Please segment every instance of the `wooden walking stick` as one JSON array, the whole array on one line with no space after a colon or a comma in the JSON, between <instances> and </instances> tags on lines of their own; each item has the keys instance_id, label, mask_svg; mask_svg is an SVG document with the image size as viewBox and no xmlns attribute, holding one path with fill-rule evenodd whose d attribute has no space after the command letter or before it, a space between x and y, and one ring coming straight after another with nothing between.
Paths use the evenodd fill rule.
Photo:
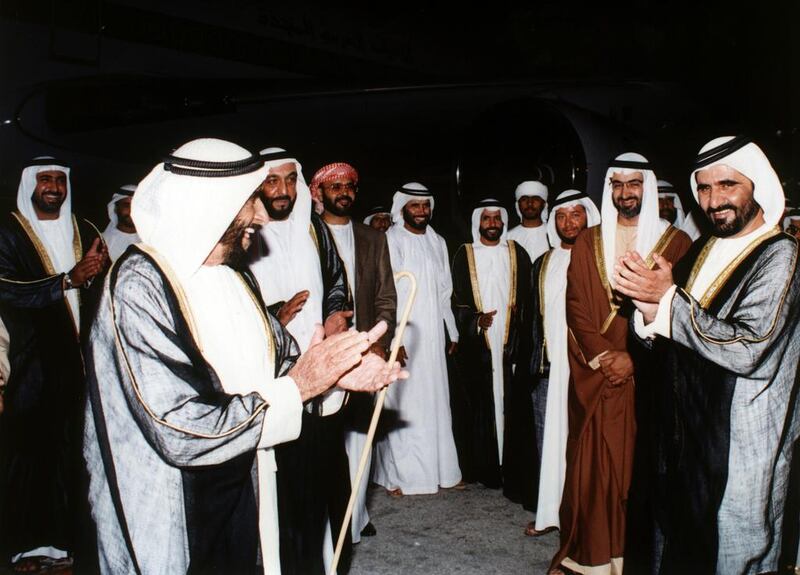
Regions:
<instances>
[{"instance_id":1,"label":"wooden walking stick","mask_svg":"<svg viewBox=\"0 0 800 575\"><path fill-rule=\"evenodd\" d=\"M335 575L342 551L358 492L358 487L362 481L377 426L383 406L388 387L388 385L379 391L373 412L365 444L361 453L358 470L352 484L351 494L340 531L332 563L328 575ZM416 279L412 273L407 271L401 271L394 275L395 282L405 278L409 280L411 287L408 298L395 334L394 343L387 363L391 366L395 363L402 341L406 325L415 300L417 289Z\"/></svg>"}]
</instances>

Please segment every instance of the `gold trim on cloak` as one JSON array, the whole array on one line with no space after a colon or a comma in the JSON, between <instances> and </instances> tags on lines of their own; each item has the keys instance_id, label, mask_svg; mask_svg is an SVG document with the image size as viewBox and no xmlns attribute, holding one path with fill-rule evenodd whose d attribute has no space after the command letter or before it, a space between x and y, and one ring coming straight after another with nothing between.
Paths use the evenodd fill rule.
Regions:
<instances>
[{"instance_id":1,"label":"gold trim on cloak","mask_svg":"<svg viewBox=\"0 0 800 575\"><path fill-rule=\"evenodd\" d=\"M106 286L109 291L109 305L111 313L111 321L114 333L116 347L124 361L126 372L131 383L138 401L153 421L175 431L194 437L206 439L220 439L236 433L249 425L262 412L269 406L264 400L257 406L249 417L231 429L218 434L204 434L177 426L159 417L144 400L138 382L131 369L127 354L121 343L121 338L116 319L116 308L110 292L110 286ZM202 355L203 351L200 344L195 322L184 291L173 271L165 259L152 248L140 242L137 247L153 258L155 263L173 289L179 304L180 312L184 317L190 330L190 334ZM267 329L267 338L269 342L274 364L275 364L275 348L274 335L257 300L244 280L240 277L261 315ZM208 360L204 358L205 362L210 366ZM112 268L117 265L118 259Z\"/></svg>"},{"instance_id":2,"label":"gold trim on cloak","mask_svg":"<svg viewBox=\"0 0 800 575\"><path fill-rule=\"evenodd\" d=\"M732 262L727 265L707 289L701 298L698 300L702 308L707 309L720 290L744 259L748 257L760 244L774 236L782 233L779 227L776 226L756 238L742 250ZM718 238L712 236L705 244L693 266L686 284L685 292L690 293L700 271L705 263L712 248L715 244Z\"/></svg>"},{"instance_id":3,"label":"gold trim on cloak","mask_svg":"<svg viewBox=\"0 0 800 575\"><path fill-rule=\"evenodd\" d=\"M610 311L608 315L601 326L600 333L603 334L609 329L619 310L620 306L616 303L610 283L606 274L605 261L602 238L601 226L595 226L591 228L592 230L592 236L596 267L597 267L601 282L606 291L610 307ZM665 250L669 245L679 230L672 225L669 225L651 250L645 260L645 264L648 269L652 269L655 264L654 257L655 254L662 255Z\"/></svg>"},{"instance_id":4,"label":"gold trim on cloak","mask_svg":"<svg viewBox=\"0 0 800 575\"><path fill-rule=\"evenodd\" d=\"M29 285L49 281L62 274L55 271L54 266L46 248L26 217L17 211L12 211L11 215L17 220L24 232L32 243L47 277L38 280L30 281L22 281L2 279L7 282L22 285ZM75 258L76 264L81 261L83 253L82 244L76 218L73 213L71 217L73 229L73 254ZM66 296L66 292L64 292L63 302L71 319L75 332L76 338L80 339L79 332L79 328L74 314L69 304ZM78 304L80 307L80 291L75 291L78 298Z\"/></svg>"},{"instance_id":5,"label":"gold trim on cloak","mask_svg":"<svg viewBox=\"0 0 800 575\"><path fill-rule=\"evenodd\" d=\"M544 327L545 315L545 292L546 274L548 265L553 252L552 248L546 252L542 257L542 263L540 269L538 285L539 301L539 309L543 325ZM544 366L547 350L547 343L546 336L543 332L542 337L542 353L540 363L540 373L544 373Z\"/></svg>"},{"instance_id":6,"label":"gold trim on cloak","mask_svg":"<svg viewBox=\"0 0 800 575\"><path fill-rule=\"evenodd\" d=\"M769 339L776 328L779 316L779 312L783 305L792 281L787 282L782 293L770 327L765 335L753 338L748 338L742 335L730 340L720 340L707 335L701 331L696 322L695 311L695 301L690 292L700 270L707 259L712 245L717 241L712 236L704 246L693 267L686 288L679 288L686 295L690 305L690 317L693 329L703 340L716 345L729 345L744 341L751 343L760 343ZM722 272L706 291L698 303L702 309L706 309L743 261L763 242L775 236L783 233L779 227L775 226L751 242ZM798 251L796 249L792 266L792 272L789 277L793 276L796 270L798 259ZM786 235L791 238L798 244L796 238Z\"/></svg>"},{"instance_id":7,"label":"gold trim on cloak","mask_svg":"<svg viewBox=\"0 0 800 575\"><path fill-rule=\"evenodd\" d=\"M510 262L510 272L509 303L507 307L507 318L503 342L503 346L507 344L510 331L510 326L512 315L512 311L516 304L516 285L518 265L516 251L515 247L516 243L512 240L508 240L508 246ZM483 307L481 299L475 260L473 244L464 244L465 252L467 258L468 268L474 303L479 314L483 314ZM488 337L488 330L482 330L488 348L492 349Z\"/></svg>"}]
</instances>

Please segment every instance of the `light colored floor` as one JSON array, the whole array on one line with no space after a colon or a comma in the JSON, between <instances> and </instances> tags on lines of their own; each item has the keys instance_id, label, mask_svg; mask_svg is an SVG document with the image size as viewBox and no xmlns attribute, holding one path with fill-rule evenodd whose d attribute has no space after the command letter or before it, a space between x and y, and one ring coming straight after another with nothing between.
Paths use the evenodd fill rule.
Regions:
<instances>
[{"instance_id":1,"label":"light colored floor","mask_svg":"<svg viewBox=\"0 0 800 575\"><path fill-rule=\"evenodd\" d=\"M365 538L354 549L351 575L428 574L437 575L544 574L558 546L558 533L554 532L539 538L525 537L524 528L533 515L503 497L500 491L487 489L477 485L468 485L465 491L443 490L433 496L407 496L397 499L389 497L383 488L373 485L370 489L369 507L372 520L378 532L375 537Z\"/></svg>"}]
</instances>

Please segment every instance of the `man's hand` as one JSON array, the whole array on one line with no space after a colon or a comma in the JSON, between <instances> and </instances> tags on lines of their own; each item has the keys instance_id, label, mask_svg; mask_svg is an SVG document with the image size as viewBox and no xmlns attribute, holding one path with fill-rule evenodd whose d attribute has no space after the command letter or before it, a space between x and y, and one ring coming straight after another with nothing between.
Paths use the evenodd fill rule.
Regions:
<instances>
[{"instance_id":1,"label":"man's hand","mask_svg":"<svg viewBox=\"0 0 800 575\"><path fill-rule=\"evenodd\" d=\"M633 302L635 306L642 314L645 325L653 322L654 321L659 308L659 304L657 303L642 302L634 299Z\"/></svg>"},{"instance_id":2,"label":"man's hand","mask_svg":"<svg viewBox=\"0 0 800 575\"><path fill-rule=\"evenodd\" d=\"M375 342L370 347L369 352L376 355L383 360L387 360L388 355L384 346L379 342Z\"/></svg>"},{"instance_id":3,"label":"man's hand","mask_svg":"<svg viewBox=\"0 0 800 575\"><path fill-rule=\"evenodd\" d=\"M454 355L458 350L458 342L451 342L448 347L447 352L448 355Z\"/></svg>"},{"instance_id":4,"label":"man's hand","mask_svg":"<svg viewBox=\"0 0 800 575\"><path fill-rule=\"evenodd\" d=\"M309 290L305 290L297 293L280 307L277 313L278 319L283 326L288 325L301 310L305 304L310 294Z\"/></svg>"},{"instance_id":5,"label":"man's hand","mask_svg":"<svg viewBox=\"0 0 800 575\"><path fill-rule=\"evenodd\" d=\"M329 315L324 324L325 336L328 337L348 330L348 324L347 320L353 316L353 311L339 311Z\"/></svg>"},{"instance_id":6,"label":"man's hand","mask_svg":"<svg viewBox=\"0 0 800 575\"><path fill-rule=\"evenodd\" d=\"M376 342L388 328L386 322L381 321L369 332L347 331L325 339L323 326L318 325L312 338L308 350L302 354L295 365L288 373L294 380L300 391L301 397L304 402L324 392L333 385L346 373L361 362L363 354L367 352L372 343ZM373 381L378 374L373 371L356 377L355 381L367 387L364 378ZM386 363L376 357L382 364ZM370 359L370 365L375 366Z\"/></svg>"},{"instance_id":7,"label":"man's hand","mask_svg":"<svg viewBox=\"0 0 800 575\"><path fill-rule=\"evenodd\" d=\"M408 357L406 350L404 346L402 346L398 349L397 360L401 366L405 368Z\"/></svg>"},{"instance_id":8,"label":"man's hand","mask_svg":"<svg viewBox=\"0 0 800 575\"><path fill-rule=\"evenodd\" d=\"M628 353L623 351L607 351L599 360L600 364L600 368L604 376L614 386L622 384L629 378L633 376L634 372L632 359Z\"/></svg>"},{"instance_id":9,"label":"man's hand","mask_svg":"<svg viewBox=\"0 0 800 575\"><path fill-rule=\"evenodd\" d=\"M360 364L348 372L337 382L337 386L350 391L363 392L374 392L399 379L407 379L410 373L401 369L399 362L395 362L394 366L390 366L386 361L381 359L376 354L368 353L362 360Z\"/></svg>"},{"instance_id":10,"label":"man's hand","mask_svg":"<svg viewBox=\"0 0 800 575\"><path fill-rule=\"evenodd\" d=\"M635 300L646 303L657 303L673 284L672 269L671 263L660 255L654 254L653 258L656 266L653 270L648 269L640 255L636 252L628 252L620 258L614 267L615 271L614 277L617 290Z\"/></svg>"},{"instance_id":11,"label":"man's hand","mask_svg":"<svg viewBox=\"0 0 800 575\"><path fill-rule=\"evenodd\" d=\"M74 286L81 286L93 278L102 271L108 262L108 256L106 247L97 237L84 257L76 265L69 273L70 279Z\"/></svg>"},{"instance_id":12,"label":"man's hand","mask_svg":"<svg viewBox=\"0 0 800 575\"><path fill-rule=\"evenodd\" d=\"M493 323L493 319L497 312L497 310L493 310L486 313L482 313L478 319L478 325L480 329L486 330L490 328Z\"/></svg>"}]
</instances>

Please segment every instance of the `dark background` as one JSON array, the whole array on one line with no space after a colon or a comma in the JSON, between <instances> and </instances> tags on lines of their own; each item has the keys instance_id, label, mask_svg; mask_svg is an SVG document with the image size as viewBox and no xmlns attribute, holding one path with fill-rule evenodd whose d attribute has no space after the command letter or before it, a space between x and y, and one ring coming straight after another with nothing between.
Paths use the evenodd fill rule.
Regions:
<instances>
[{"instance_id":1,"label":"dark background","mask_svg":"<svg viewBox=\"0 0 800 575\"><path fill-rule=\"evenodd\" d=\"M652 1L581 4L567 1L530 2L521 5L496 1L477 10L416 3L204 1L0 1L0 201L13 208L20 169L30 157L48 152L71 162L75 206L104 226L106 201L119 185L138 182L164 153L190 139L205 136L228 138L253 149L278 145L296 153L308 181L319 166L334 161L349 161L362 173L358 207L389 201L393 192L406 181L422 181L438 195L434 226L454 238L465 239L464 215L477 198L494 195L512 206L514 186L524 179L543 179L553 194L574 186L598 198L607 159L625 150L641 151L656 165L657 174L686 194L692 157L704 142L718 135L749 134L764 148L782 179L790 202L798 203L798 65L797 19L791 2L734 3L713 1L694 6Z\"/></svg>"}]
</instances>

